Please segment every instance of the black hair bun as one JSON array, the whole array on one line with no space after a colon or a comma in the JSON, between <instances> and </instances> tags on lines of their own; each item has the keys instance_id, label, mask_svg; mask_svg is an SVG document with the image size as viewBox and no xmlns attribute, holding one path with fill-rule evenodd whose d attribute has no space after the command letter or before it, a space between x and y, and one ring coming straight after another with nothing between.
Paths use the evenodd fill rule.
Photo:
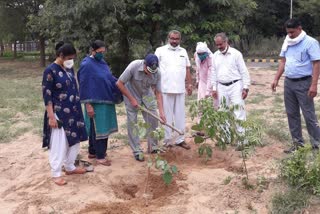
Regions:
<instances>
[{"instance_id":1,"label":"black hair bun","mask_svg":"<svg viewBox=\"0 0 320 214\"><path fill-rule=\"evenodd\" d=\"M61 41L57 43L55 47L55 50L58 51L60 47L62 47L65 43L62 41Z\"/></svg>"},{"instance_id":2,"label":"black hair bun","mask_svg":"<svg viewBox=\"0 0 320 214\"><path fill-rule=\"evenodd\" d=\"M103 41L99 40L95 40L95 41L90 44L92 45L90 45L93 50L96 50L102 47L105 47L105 45Z\"/></svg>"}]
</instances>

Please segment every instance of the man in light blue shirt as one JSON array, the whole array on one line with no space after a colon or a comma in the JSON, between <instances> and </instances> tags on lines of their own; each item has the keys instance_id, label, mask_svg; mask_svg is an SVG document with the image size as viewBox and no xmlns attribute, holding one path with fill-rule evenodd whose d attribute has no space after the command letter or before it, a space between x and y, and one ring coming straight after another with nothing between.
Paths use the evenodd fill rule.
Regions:
<instances>
[{"instance_id":1,"label":"man in light blue shirt","mask_svg":"<svg viewBox=\"0 0 320 214\"><path fill-rule=\"evenodd\" d=\"M290 132L293 140L293 146L287 150L283 151L286 153L291 153L304 145L304 141L302 135L300 108L302 112L307 126L308 132L313 149L319 149L320 135L320 129L315 111L313 98L317 95L317 87L319 75L320 63L320 47L318 41L306 34L302 29L301 22L297 19L293 18L288 20L285 24L287 35L282 46L280 54L281 59L279 65L278 71L271 86L273 91L275 91L279 80L283 73L285 74L284 87L284 98Z\"/></svg>"}]
</instances>

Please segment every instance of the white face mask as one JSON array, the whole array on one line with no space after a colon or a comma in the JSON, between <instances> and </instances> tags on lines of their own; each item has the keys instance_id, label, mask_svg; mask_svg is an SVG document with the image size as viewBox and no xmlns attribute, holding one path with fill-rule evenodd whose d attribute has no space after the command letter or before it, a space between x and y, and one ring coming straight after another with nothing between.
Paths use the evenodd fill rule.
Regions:
<instances>
[{"instance_id":1,"label":"white face mask","mask_svg":"<svg viewBox=\"0 0 320 214\"><path fill-rule=\"evenodd\" d=\"M74 60L72 59L68 60L67 60L63 62L63 66L66 68L71 69L72 68L74 64Z\"/></svg>"},{"instance_id":2,"label":"white face mask","mask_svg":"<svg viewBox=\"0 0 320 214\"><path fill-rule=\"evenodd\" d=\"M175 46L177 47L172 46L169 42L169 49L174 50L174 51L178 49L180 46L180 45Z\"/></svg>"},{"instance_id":3,"label":"white face mask","mask_svg":"<svg viewBox=\"0 0 320 214\"><path fill-rule=\"evenodd\" d=\"M225 49L223 51L219 51L223 54L227 53L228 49L229 46L227 45Z\"/></svg>"}]
</instances>

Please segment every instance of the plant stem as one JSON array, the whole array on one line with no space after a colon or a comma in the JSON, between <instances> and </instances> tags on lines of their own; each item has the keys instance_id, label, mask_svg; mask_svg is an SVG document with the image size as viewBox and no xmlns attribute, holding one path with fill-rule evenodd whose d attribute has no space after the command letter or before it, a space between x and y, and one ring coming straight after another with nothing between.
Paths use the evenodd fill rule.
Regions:
<instances>
[{"instance_id":1,"label":"plant stem","mask_svg":"<svg viewBox=\"0 0 320 214\"><path fill-rule=\"evenodd\" d=\"M148 185L150 174L150 167L148 167L147 178L144 191L145 199L146 200L145 203L146 207L148 207L149 203L148 199L149 195L147 193L148 189Z\"/></svg>"},{"instance_id":2,"label":"plant stem","mask_svg":"<svg viewBox=\"0 0 320 214\"><path fill-rule=\"evenodd\" d=\"M244 150L243 148L241 152L242 156L241 154L243 161L244 167L246 175L247 180L249 180L248 173L246 165L245 157Z\"/></svg>"}]
</instances>

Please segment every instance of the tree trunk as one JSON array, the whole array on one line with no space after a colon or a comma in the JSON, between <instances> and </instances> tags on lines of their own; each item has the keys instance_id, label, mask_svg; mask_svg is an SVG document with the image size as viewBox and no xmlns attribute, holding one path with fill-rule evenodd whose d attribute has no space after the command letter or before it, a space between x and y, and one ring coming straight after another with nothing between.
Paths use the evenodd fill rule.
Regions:
<instances>
[{"instance_id":1,"label":"tree trunk","mask_svg":"<svg viewBox=\"0 0 320 214\"><path fill-rule=\"evenodd\" d=\"M15 40L14 42L14 47L13 54L14 52L13 56L15 60L17 57L17 44Z\"/></svg>"},{"instance_id":2,"label":"tree trunk","mask_svg":"<svg viewBox=\"0 0 320 214\"><path fill-rule=\"evenodd\" d=\"M2 40L0 40L0 57L3 57L4 55L4 45Z\"/></svg>"},{"instance_id":3,"label":"tree trunk","mask_svg":"<svg viewBox=\"0 0 320 214\"><path fill-rule=\"evenodd\" d=\"M155 50L155 48L161 45L161 41L160 28L160 23L161 22L157 21L153 23L152 27L152 31L149 38L149 41L151 45L153 50Z\"/></svg>"},{"instance_id":4,"label":"tree trunk","mask_svg":"<svg viewBox=\"0 0 320 214\"><path fill-rule=\"evenodd\" d=\"M45 67L46 66L45 57L45 37L44 39L41 35L39 39L40 56L40 65L41 67Z\"/></svg>"},{"instance_id":5,"label":"tree trunk","mask_svg":"<svg viewBox=\"0 0 320 214\"><path fill-rule=\"evenodd\" d=\"M154 21L152 24L152 31L149 38L149 41L151 45L153 50L160 45L162 45L161 42L161 30L160 21ZM161 5L159 0L159 2L157 1L154 6L155 6L155 13L161 14Z\"/></svg>"}]
</instances>

